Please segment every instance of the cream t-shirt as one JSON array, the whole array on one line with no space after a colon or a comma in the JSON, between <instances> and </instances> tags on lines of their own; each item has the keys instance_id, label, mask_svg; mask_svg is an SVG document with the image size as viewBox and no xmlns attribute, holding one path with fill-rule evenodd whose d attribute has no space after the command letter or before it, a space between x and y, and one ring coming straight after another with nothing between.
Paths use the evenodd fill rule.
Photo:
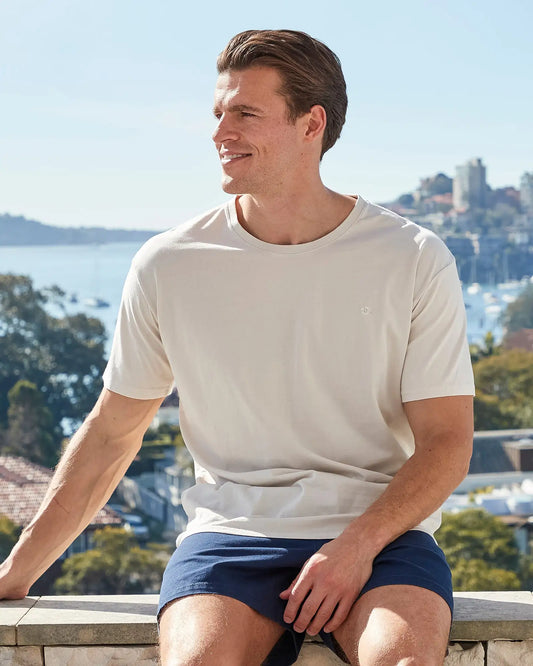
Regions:
<instances>
[{"instance_id":1,"label":"cream t-shirt","mask_svg":"<svg viewBox=\"0 0 533 666\"><path fill-rule=\"evenodd\" d=\"M196 485L184 493L183 504L190 521L183 536L201 531L297 538L334 538L384 492L391 479L414 451L414 440L401 402L451 395L470 395L474 392L463 301L453 255L434 234L385 209L358 197L352 212L336 229L318 240L297 245L274 245L253 237L238 222L234 200L148 241L135 256L125 284L122 303L104 383L109 390L134 398L147 399L167 395L175 382L180 396L180 421L183 437L195 461ZM417 527L431 533L439 526L440 514L436 511Z\"/></svg>"}]
</instances>

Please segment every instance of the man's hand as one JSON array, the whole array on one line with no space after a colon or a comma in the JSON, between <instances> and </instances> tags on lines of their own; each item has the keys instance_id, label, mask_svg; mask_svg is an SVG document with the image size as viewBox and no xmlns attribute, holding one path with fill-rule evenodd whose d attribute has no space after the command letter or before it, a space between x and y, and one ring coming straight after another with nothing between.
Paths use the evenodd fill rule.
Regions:
<instances>
[{"instance_id":1,"label":"man's hand","mask_svg":"<svg viewBox=\"0 0 533 666\"><path fill-rule=\"evenodd\" d=\"M2 563L0 563L0 600L5 599L10 600L21 599L27 596L30 586L15 580L13 575L8 568L8 560L6 560Z\"/></svg>"},{"instance_id":2,"label":"man's hand","mask_svg":"<svg viewBox=\"0 0 533 666\"><path fill-rule=\"evenodd\" d=\"M340 536L324 545L308 560L290 586L280 594L281 599L288 600L283 619L288 623L292 623L297 632L306 632L311 635L316 635L322 628L327 632L335 631L345 620L362 588L371 575L373 556L361 557L358 547L354 544L354 540L345 534Z\"/></svg>"}]
</instances>

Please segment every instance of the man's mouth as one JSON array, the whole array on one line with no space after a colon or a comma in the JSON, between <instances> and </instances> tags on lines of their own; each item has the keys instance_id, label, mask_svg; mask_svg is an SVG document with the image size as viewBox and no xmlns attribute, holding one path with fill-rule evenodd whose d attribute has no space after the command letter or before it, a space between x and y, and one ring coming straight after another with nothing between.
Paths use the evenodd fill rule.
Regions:
<instances>
[{"instance_id":1,"label":"man's mouth","mask_svg":"<svg viewBox=\"0 0 533 666\"><path fill-rule=\"evenodd\" d=\"M246 153L226 153L221 155L220 159L222 166L250 156L252 154Z\"/></svg>"}]
</instances>

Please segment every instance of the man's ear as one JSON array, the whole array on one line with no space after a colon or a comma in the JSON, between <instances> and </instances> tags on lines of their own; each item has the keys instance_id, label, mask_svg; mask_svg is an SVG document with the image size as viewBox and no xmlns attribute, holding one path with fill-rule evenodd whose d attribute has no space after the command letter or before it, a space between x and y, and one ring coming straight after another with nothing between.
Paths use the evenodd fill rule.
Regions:
<instances>
[{"instance_id":1,"label":"man's ear","mask_svg":"<svg viewBox=\"0 0 533 666\"><path fill-rule=\"evenodd\" d=\"M327 118L325 109L320 105L313 105L307 115L307 125L305 133L305 137L309 140L313 141L319 138L321 139L326 127Z\"/></svg>"}]
</instances>

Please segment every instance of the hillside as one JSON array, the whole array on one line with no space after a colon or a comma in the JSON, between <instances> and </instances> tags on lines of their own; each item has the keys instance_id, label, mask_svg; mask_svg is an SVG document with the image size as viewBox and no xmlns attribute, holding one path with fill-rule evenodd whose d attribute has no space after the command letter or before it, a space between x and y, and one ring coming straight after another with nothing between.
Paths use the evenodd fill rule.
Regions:
<instances>
[{"instance_id":1,"label":"hillside","mask_svg":"<svg viewBox=\"0 0 533 666\"><path fill-rule=\"evenodd\" d=\"M158 233L154 231L115 229L108 229L96 227L57 227L30 220L22 216L12 216L4 213L0 218L0 246L33 245L64 245L143 241Z\"/></svg>"}]
</instances>

